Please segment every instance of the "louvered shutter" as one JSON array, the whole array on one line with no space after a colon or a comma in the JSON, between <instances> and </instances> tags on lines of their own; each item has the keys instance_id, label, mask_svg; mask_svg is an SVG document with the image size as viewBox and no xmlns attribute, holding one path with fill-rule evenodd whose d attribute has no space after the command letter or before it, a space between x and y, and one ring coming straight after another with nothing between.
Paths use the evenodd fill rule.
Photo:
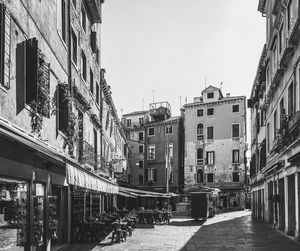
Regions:
<instances>
[{"instance_id":1,"label":"louvered shutter","mask_svg":"<svg viewBox=\"0 0 300 251\"><path fill-rule=\"evenodd\" d=\"M59 119L58 117L59 123L59 130L63 132L64 132L67 130L68 126L69 113L68 100L65 98L66 94L65 88L68 88L60 85L59 86Z\"/></svg>"},{"instance_id":2,"label":"louvered shutter","mask_svg":"<svg viewBox=\"0 0 300 251\"><path fill-rule=\"evenodd\" d=\"M96 41L96 37L97 33L95 31L91 31L91 48L93 52L94 53L95 53L97 48L96 43L97 39Z\"/></svg>"},{"instance_id":3,"label":"louvered shutter","mask_svg":"<svg viewBox=\"0 0 300 251\"><path fill-rule=\"evenodd\" d=\"M144 174L145 180L144 182L147 183L148 181L148 169L144 169L145 171L145 176Z\"/></svg>"},{"instance_id":4,"label":"louvered shutter","mask_svg":"<svg viewBox=\"0 0 300 251\"><path fill-rule=\"evenodd\" d=\"M25 85L26 87L25 80L25 70L26 72L25 65L25 41L21 43L17 44L16 55L16 94L17 114L21 112L23 110L25 102Z\"/></svg>"},{"instance_id":5,"label":"louvered shutter","mask_svg":"<svg viewBox=\"0 0 300 251\"><path fill-rule=\"evenodd\" d=\"M26 77L25 75L26 81L26 104L30 104L37 101L37 81L38 61L38 43L36 38L26 40L26 48L25 46L26 54L25 62L26 66Z\"/></svg>"},{"instance_id":6,"label":"louvered shutter","mask_svg":"<svg viewBox=\"0 0 300 251\"><path fill-rule=\"evenodd\" d=\"M155 183L157 180L157 170L155 169L153 169L153 177L154 175L153 179Z\"/></svg>"}]
</instances>

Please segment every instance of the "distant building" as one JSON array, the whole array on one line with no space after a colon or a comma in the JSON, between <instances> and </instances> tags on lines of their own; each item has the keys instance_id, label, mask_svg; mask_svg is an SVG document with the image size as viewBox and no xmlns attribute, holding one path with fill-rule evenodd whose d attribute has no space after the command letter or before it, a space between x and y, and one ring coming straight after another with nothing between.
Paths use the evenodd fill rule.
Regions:
<instances>
[{"instance_id":1,"label":"distant building","mask_svg":"<svg viewBox=\"0 0 300 251\"><path fill-rule=\"evenodd\" d=\"M251 156L251 187L252 213L254 217L269 223L291 236L299 237L300 228L299 207L300 195L299 190L300 179L299 170L300 160L299 127L300 121L299 88L300 70L299 59L300 51L299 47L300 35L299 29L300 11L299 1L280 1L258 0L258 10L266 19L266 43L260 60L248 105L251 110L252 123Z\"/></svg>"},{"instance_id":2,"label":"distant building","mask_svg":"<svg viewBox=\"0 0 300 251\"><path fill-rule=\"evenodd\" d=\"M131 153L129 157L129 179L130 183L143 189L161 192L166 192L167 181L166 160L167 151L169 146L171 172L169 182L169 192L178 192L182 190L183 186L183 147L183 133L182 120L180 116L176 117L171 117L171 109L168 102L151 103L149 111L135 112L123 115L122 122L126 132L127 138Z\"/></svg>"},{"instance_id":3,"label":"distant building","mask_svg":"<svg viewBox=\"0 0 300 251\"><path fill-rule=\"evenodd\" d=\"M220 197L224 200L224 206L228 208L233 206L233 202L236 201L240 207L244 208L245 199L244 184L245 186L246 160L245 156L246 146L246 117L245 96L230 96L228 93L224 98L220 89L212 86L210 86L202 91L202 96L194 98L194 102L185 105L182 111L184 115L185 146L184 173L184 177L185 189L197 185L195 184L221 189Z\"/></svg>"}]
</instances>

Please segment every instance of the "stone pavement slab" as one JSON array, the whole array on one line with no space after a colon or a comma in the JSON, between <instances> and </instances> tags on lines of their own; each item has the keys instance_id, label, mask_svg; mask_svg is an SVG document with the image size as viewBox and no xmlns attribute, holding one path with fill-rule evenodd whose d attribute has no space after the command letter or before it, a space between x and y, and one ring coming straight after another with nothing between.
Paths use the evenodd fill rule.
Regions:
<instances>
[{"instance_id":1,"label":"stone pavement slab","mask_svg":"<svg viewBox=\"0 0 300 251\"><path fill-rule=\"evenodd\" d=\"M220 251L227 250L269 250L300 251L300 245L272 228L266 224L253 221L249 211L237 211L235 212L221 214L209 219L205 222L195 221L192 219L172 219L170 225L157 225L153 228L141 229L137 228L133 233L132 237L128 237L126 242L122 242L118 244L108 245L99 244L95 245L82 245L76 249L76 245L67 251L91 250L95 251L99 250L118 251L132 250L155 251L172 251L176 250L180 251L199 250L209 251L216 250Z\"/></svg>"}]
</instances>

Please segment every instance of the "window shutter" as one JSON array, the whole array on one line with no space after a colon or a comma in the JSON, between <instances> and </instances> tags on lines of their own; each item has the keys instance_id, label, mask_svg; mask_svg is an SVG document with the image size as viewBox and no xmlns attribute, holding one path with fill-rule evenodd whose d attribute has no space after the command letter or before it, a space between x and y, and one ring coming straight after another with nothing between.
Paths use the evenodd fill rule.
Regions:
<instances>
[{"instance_id":1,"label":"window shutter","mask_svg":"<svg viewBox=\"0 0 300 251\"><path fill-rule=\"evenodd\" d=\"M154 182L158 181L157 180L157 170L155 169L153 169Z\"/></svg>"},{"instance_id":2,"label":"window shutter","mask_svg":"<svg viewBox=\"0 0 300 251\"><path fill-rule=\"evenodd\" d=\"M25 102L25 66L25 41L21 43L17 44L16 55L16 94L17 114L18 114L23 110Z\"/></svg>"},{"instance_id":3,"label":"window shutter","mask_svg":"<svg viewBox=\"0 0 300 251\"><path fill-rule=\"evenodd\" d=\"M63 85L59 85L59 101L58 99L59 105L59 116L58 120L59 124L59 130L63 132L65 132L66 131L68 127L69 111L68 104L68 100L64 97L66 96L65 89L66 87L61 86Z\"/></svg>"},{"instance_id":4,"label":"window shutter","mask_svg":"<svg viewBox=\"0 0 300 251\"><path fill-rule=\"evenodd\" d=\"M96 47L97 49L96 44L96 34L98 34L94 31L91 31L91 48L94 54L96 51Z\"/></svg>"},{"instance_id":5,"label":"window shutter","mask_svg":"<svg viewBox=\"0 0 300 251\"><path fill-rule=\"evenodd\" d=\"M38 66L42 73L40 77L39 76L40 80L42 77L46 83L46 90L48 97L50 94L50 63L48 63L43 60L39 59L39 64ZM50 103L49 101L47 105L48 107L47 111L42 110L41 115L45 117L50 118Z\"/></svg>"},{"instance_id":6,"label":"window shutter","mask_svg":"<svg viewBox=\"0 0 300 251\"><path fill-rule=\"evenodd\" d=\"M31 104L32 102L37 101L37 80L38 60L38 43L35 37L32 39L26 40L26 48L25 46L26 54L25 63L26 73L26 77L25 75L26 81L26 102L27 104Z\"/></svg>"}]
</instances>

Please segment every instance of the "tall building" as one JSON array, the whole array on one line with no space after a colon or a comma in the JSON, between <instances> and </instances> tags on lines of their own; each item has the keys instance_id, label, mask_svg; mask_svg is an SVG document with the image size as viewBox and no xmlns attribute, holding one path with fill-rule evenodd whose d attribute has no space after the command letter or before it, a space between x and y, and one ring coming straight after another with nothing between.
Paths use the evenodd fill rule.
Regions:
<instances>
[{"instance_id":1,"label":"tall building","mask_svg":"<svg viewBox=\"0 0 300 251\"><path fill-rule=\"evenodd\" d=\"M224 98L220 89L213 86L209 86L202 91L202 96L194 98L194 102L183 105L185 141L184 176L184 182L185 188L189 188L197 186L216 188L221 190L220 198L223 199L224 207L228 208L233 206L235 200L240 207L244 208L245 204L245 192L244 190L246 170L246 160L245 156L246 146L246 117L245 96L230 96L228 93Z\"/></svg>"},{"instance_id":2,"label":"tall building","mask_svg":"<svg viewBox=\"0 0 300 251\"><path fill-rule=\"evenodd\" d=\"M122 122L125 129L130 150L129 163L129 179L130 183L146 190L150 190L160 192L167 192L167 170L166 165L170 166L169 181L168 186L169 192L177 192L182 191L183 185L183 150L182 146L183 134L182 120L180 116L171 117L171 108L168 102L151 103L148 111L143 111L135 112L123 115ZM169 153L170 159L166 157Z\"/></svg>"},{"instance_id":3,"label":"tall building","mask_svg":"<svg viewBox=\"0 0 300 251\"><path fill-rule=\"evenodd\" d=\"M62 246L72 242L81 241L79 232L81 223L88 220L114 205L119 188L114 177L114 171L119 172L126 167L123 151L126 141L115 112L111 97L105 96L104 102L102 93L106 87L101 81L100 50L101 5L105 0L80 0L74 1L58 0L44 1L0 0L0 150L0 225L6 227L0 230L1 244L1 248L24 250L56 250ZM108 152L109 158L103 157L102 144L102 109L106 101L112 115L110 121L112 149Z\"/></svg>"},{"instance_id":4,"label":"tall building","mask_svg":"<svg viewBox=\"0 0 300 251\"><path fill-rule=\"evenodd\" d=\"M300 71L299 60L300 51L299 47L300 31L299 27L300 13L299 1L294 0L286 1L259 0L258 5L258 10L266 19L266 44L258 68L248 105L251 109L252 125L251 191L252 195L252 210L253 216L271 224L289 235L299 237L300 222L299 218L300 198L299 185L300 181L299 168L299 157L300 153L299 134L300 109L299 102L299 75Z\"/></svg>"}]
</instances>

